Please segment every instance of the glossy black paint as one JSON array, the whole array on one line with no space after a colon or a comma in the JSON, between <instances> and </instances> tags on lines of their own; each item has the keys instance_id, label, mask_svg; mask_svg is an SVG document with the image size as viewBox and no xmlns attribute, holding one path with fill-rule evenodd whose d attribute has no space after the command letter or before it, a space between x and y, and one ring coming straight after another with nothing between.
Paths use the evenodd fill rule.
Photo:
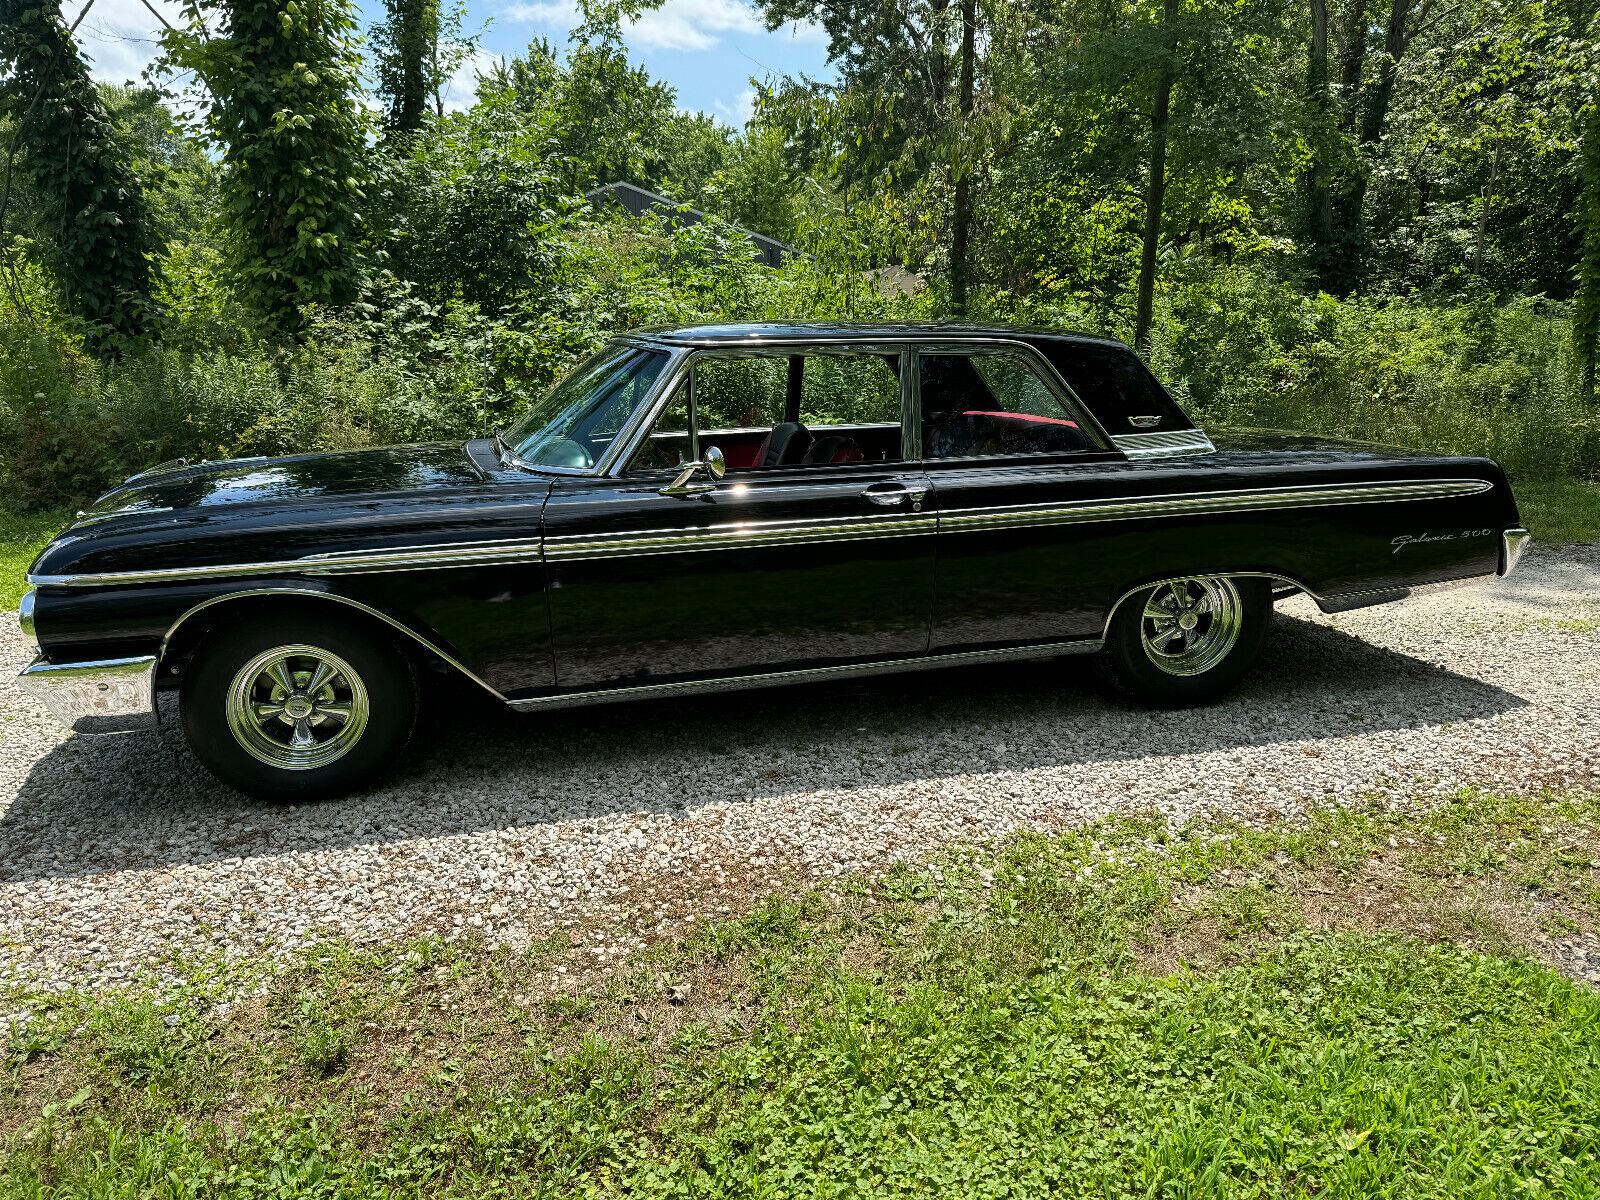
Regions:
<instances>
[{"instance_id":1,"label":"glossy black paint","mask_svg":"<svg viewBox=\"0 0 1600 1200\"><path fill-rule=\"evenodd\" d=\"M1130 462L1119 450L1007 461L882 463L732 472L707 496L661 496L671 473L609 479L503 468L490 443L441 444L193 466L137 479L109 494L40 556L29 574L47 576L274 563L272 574L99 586L39 585L34 620L45 654L58 663L156 652L185 614L165 653L177 668L209 623L249 617L239 605L314 604L372 609L508 698L1097 638L1116 599L1145 581L1197 572L1272 572L1333 600L1495 572L1501 531L1518 524L1515 503L1495 463L1269 433L1214 435L1216 454ZM1489 490L1453 499L964 530L934 523L987 509L1252 489L1436 478L1483 478ZM722 526L817 526L887 514L862 495L871 486L925 486L920 515L925 528L885 537L738 544L706 549L687 544L631 554L563 555L582 538L694 536ZM296 560L331 555L480 544L520 547L515 558L489 564L320 574ZM735 344L752 336L750 327L709 327L647 336L670 345ZM827 340L834 327L764 326L758 336ZM850 329L849 340L928 334L924 327ZM939 342L995 335L992 330L940 327ZM998 330L1000 338L1045 338L1039 331Z\"/></svg>"},{"instance_id":2,"label":"glossy black paint","mask_svg":"<svg viewBox=\"0 0 1600 1200\"><path fill-rule=\"evenodd\" d=\"M933 589L935 538L931 527L923 532L866 539L775 545L758 542L710 550L689 546L647 554L548 562L557 681L562 689L669 682L688 678L908 657L926 651ZM924 473L895 464L863 464L846 467L779 469L728 476L713 494L691 497L661 496L673 473L616 481L557 481L546 509L547 547L567 538L625 534L693 534L740 523L820 522L882 515L864 494L868 489L910 484L927 487Z\"/></svg>"}]
</instances>

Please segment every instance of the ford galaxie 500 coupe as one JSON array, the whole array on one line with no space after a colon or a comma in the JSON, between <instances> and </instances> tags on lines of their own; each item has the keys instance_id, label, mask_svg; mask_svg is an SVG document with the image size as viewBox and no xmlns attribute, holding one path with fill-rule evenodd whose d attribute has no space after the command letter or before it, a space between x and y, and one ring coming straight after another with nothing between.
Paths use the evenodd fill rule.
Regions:
<instances>
[{"instance_id":1,"label":"ford galaxie 500 coupe","mask_svg":"<svg viewBox=\"0 0 1600 1200\"><path fill-rule=\"evenodd\" d=\"M172 687L193 752L226 783L263 797L308 798L353 789L395 760L417 721L420 681L442 670L524 710L1025 657L1095 654L1110 682L1137 701L1166 706L1207 702L1236 683L1258 653L1277 597L1305 591L1327 612L1402 599L1421 587L1509 573L1528 540L1504 474L1494 462L1276 434L1206 436L1125 344L1032 329L926 326L748 325L642 332L622 337L576 369L505 434L471 442L157 467L108 492L33 563L20 621L40 652L21 680L79 732L139 729L156 721L155 691Z\"/></svg>"}]
</instances>

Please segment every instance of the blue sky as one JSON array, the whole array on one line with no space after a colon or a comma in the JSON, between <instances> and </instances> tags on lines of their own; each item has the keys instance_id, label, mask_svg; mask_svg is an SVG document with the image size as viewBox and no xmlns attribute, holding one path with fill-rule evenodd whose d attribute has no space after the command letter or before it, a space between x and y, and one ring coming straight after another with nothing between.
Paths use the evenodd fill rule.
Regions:
<instances>
[{"instance_id":1,"label":"blue sky","mask_svg":"<svg viewBox=\"0 0 1600 1200\"><path fill-rule=\"evenodd\" d=\"M631 56L656 78L676 87L681 108L708 112L731 124L743 124L753 95L749 80L779 73L827 77L825 38L817 28L791 26L769 33L753 9L739 0L669 0L624 29ZM95 0L77 35L92 62L95 77L117 82L137 77L154 55L158 21L140 0ZM482 42L485 59L518 53L540 35L562 44L577 19L573 0L468 0L469 26L474 29L488 26ZM456 106L470 103L472 70L468 68L454 81L447 100ZM171 0L152 0L167 19L176 22L178 5ZM82 11L82 0L66 0L62 8L69 23ZM382 13L382 0L367 0L366 14Z\"/></svg>"}]
</instances>

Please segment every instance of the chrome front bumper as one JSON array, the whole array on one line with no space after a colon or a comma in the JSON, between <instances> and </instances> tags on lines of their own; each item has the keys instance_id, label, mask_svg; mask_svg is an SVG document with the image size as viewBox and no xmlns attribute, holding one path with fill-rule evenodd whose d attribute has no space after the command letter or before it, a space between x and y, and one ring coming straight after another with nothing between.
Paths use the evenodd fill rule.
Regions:
<instances>
[{"instance_id":1,"label":"chrome front bumper","mask_svg":"<svg viewBox=\"0 0 1600 1200\"><path fill-rule=\"evenodd\" d=\"M17 677L23 688L44 703L63 725L77 733L121 733L154 728L157 723L154 684L157 660L155 656L139 657L53 665L39 657Z\"/></svg>"},{"instance_id":2,"label":"chrome front bumper","mask_svg":"<svg viewBox=\"0 0 1600 1200\"><path fill-rule=\"evenodd\" d=\"M1503 531L1501 535L1501 554L1497 575L1501 577L1508 576L1515 568L1531 540L1531 534L1524 528L1514 528Z\"/></svg>"}]
</instances>

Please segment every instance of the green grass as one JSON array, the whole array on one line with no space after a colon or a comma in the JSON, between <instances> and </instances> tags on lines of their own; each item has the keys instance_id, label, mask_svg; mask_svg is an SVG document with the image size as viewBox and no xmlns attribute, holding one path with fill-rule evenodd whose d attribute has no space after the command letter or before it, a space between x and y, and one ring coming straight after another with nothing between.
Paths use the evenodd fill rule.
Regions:
<instances>
[{"instance_id":1,"label":"green grass","mask_svg":"<svg viewBox=\"0 0 1600 1200\"><path fill-rule=\"evenodd\" d=\"M0 1090L0 1197L548 1195L623 1196L1409 1196L1600 1195L1600 995L1534 963L1522 947L1542 937L1592 934L1600 907L1600 797L1498 798L1465 791L1434 812L1321 812L1295 827L1172 830L1141 819L952 854L935 874L895 868L886 877L776 898L647 951L607 978L561 936L524 952L431 942L374 951L324 943L223 1016L213 1002L260 977L205 970L160 994L12 998L38 1015L10 1044L10 1091ZM692 984L687 1005L664 1000L666 983ZM552 967L574 971L552 994Z\"/></svg>"},{"instance_id":2,"label":"green grass","mask_svg":"<svg viewBox=\"0 0 1600 1200\"><path fill-rule=\"evenodd\" d=\"M63 528L70 518L68 513L58 511L17 513L0 506L0 611L16 610L26 586L24 579L27 568L46 543Z\"/></svg>"},{"instance_id":3,"label":"green grass","mask_svg":"<svg viewBox=\"0 0 1600 1200\"><path fill-rule=\"evenodd\" d=\"M1523 522L1539 543L1547 545L1600 541L1600 480L1563 480L1515 480L1513 484Z\"/></svg>"}]
</instances>

